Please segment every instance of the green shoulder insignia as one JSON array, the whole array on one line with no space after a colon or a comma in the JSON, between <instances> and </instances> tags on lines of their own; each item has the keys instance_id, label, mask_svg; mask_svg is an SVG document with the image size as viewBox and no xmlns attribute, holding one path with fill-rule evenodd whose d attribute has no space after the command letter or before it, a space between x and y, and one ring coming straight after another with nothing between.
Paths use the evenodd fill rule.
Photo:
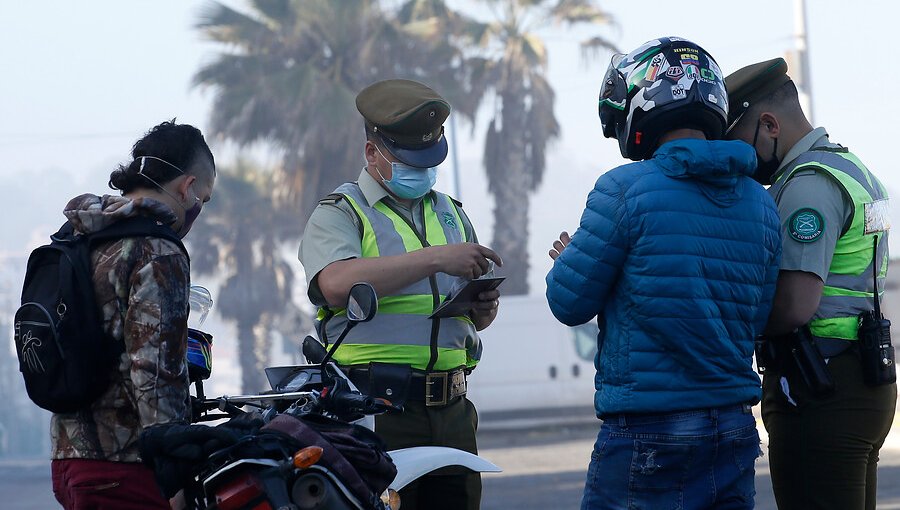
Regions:
<instances>
[{"instance_id":1,"label":"green shoulder insignia","mask_svg":"<svg viewBox=\"0 0 900 510\"><path fill-rule=\"evenodd\" d=\"M801 208L794 212L790 217L788 221L787 227L790 237L797 241L807 243L817 241L821 236L825 227L825 222L823 216L817 210L810 208Z\"/></svg>"},{"instance_id":2,"label":"green shoulder insignia","mask_svg":"<svg viewBox=\"0 0 900 510\"><path fill-rule=\"evenodd\" d=\"M318 201L318 204L323 205L332 205L336 204L344 198L344 195L339 193L332 193L323 198Z\"/></svg>"},{"instance_id":3,"label":"green shoulder insignia","mask_svg":"<svg viewBox=\"0 0 900 510\"><path fill-rule=\"evenodd\" d=\"M455 220L452 214L448 212L443 212L442 215L443 222L449 227L455 229L453 230L458 230Z\"/></svg>"}]
</instances>

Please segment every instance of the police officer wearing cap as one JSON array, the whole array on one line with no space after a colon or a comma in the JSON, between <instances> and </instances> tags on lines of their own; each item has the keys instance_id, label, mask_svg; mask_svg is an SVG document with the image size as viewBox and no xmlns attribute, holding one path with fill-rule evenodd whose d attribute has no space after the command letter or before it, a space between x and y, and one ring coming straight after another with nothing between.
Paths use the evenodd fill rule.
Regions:
<instances>
[{"instance_id":1,"label":"police officer wearing cap","mask_svg":"<svg viewBox=\"0 0 900 510\"><path fill-rule=\"evenodd\" d=\"M876 505L876 471L879 452L895 416L896 384L887 379L873 382L863 365L865 353L860 317L875 308L875 292L882 293L888 262L887 192L882 184L849 149L831 142L824 128L813 128L800 107L797 88L788 76L785 60L779 58L741 68L726 78L731 105L728 136L752 144L757 152L758 168L754 177L768 187L778 206L783 228L783 254L773 307L766 330L767 352L774 353L764 372L762 415L769 437L769 462L776 500L780 509L830 508L839 509L874 509ZM821 355L834 389L811 387L785 343L788 334L808 337Z\"/></svg>"},{"instance_id":2,"label":"police officer wearing cap","mask_svg":"<svg viewBox=\"0 0 900 510\"><path fill-rule=\"evenodd\" d=\"M435 320L428 317L455 283L487 274L502 261L496 253L480 244L460 202L432 189L436 179L436 167L445 159L449 147L442 127L451 107L436 91L416 81L393 79L374 83L359 93L355 103L365 122L364 168L356 182L345 183L319 202L307 224L298 255L307 275L309 299L319 307L318 333L327 342L336 338L346 322L345 308L350 287L361 280L373 285L379 297L379 312L371 322L351 330L333 357L363 392L404 406L403 413L376 416L376 431L391 449L419 446L446 446L476 453L477 414L466 396L466 375L477 365L482 349L477 331L486 328L497 315L499 291L481 292L474 307L465 315ZM479 475L450 467L423 477L400 492L404 509L477 509L480 503L481 483Z\"/></svg>"}]
</instances>

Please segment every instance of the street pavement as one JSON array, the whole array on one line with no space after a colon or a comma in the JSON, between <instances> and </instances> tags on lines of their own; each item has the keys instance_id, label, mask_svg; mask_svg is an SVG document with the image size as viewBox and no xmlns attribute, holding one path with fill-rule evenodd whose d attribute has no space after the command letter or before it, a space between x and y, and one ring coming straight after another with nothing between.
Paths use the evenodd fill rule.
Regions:
<instances>
[{"instance_id":1,"label":"street pavement","mask_svg":"<svg viewBox=\"0 0 900 510\"><path fill-rule=\"evenodd\" d=\"M503 468L503 473L485 475L482 510L526 510L575 509L579 508L584 479L599 422L565 427L518 429L491 428L480 435L481 455ZM51 492L49 462L42 459L2 459L0 463L0 508L15 510L40 510L58 508ZM900 420L895 420L894 428L883 449L879 466L878 508L886 510L895 509L900 510ZM776 510L769 479L767 459L765 455L758 460L756 482L757 491L756 508L760 510ZM764 452L766 439L763 427L759 422Z\"/></svg>"}]
</instances>

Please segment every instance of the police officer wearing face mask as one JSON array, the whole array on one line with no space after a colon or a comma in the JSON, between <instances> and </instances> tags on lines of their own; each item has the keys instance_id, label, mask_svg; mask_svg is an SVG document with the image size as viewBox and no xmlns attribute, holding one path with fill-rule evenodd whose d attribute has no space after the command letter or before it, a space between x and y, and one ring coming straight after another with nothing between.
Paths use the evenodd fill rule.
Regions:
<instances>
[{"instance_id":1,"label":"police officer wearing face mask","mask_svg":"<svg viewBox=\"0 0 900 510\"><path fill-rule=\"evenodd\" d=\"M745 141L756 148L759 165L754 177L768 188L778 205L783 231L783 253L774 301L766 332L773 357L764 373L762 415L769 437L770 468L776 500L781 509L820 508L875 509L877 454L890 428L896 406L896 385L887 376L876 382L865 366L865 324L859 317L874 309L874 291L883 292L888 260L887 192L878 180L849 149L831 142L824 128L813 129L800 107L797 88L788 76L785 60L779 58L742 68L726 78L731 106L728 137ZM833 391L816 391L785 344L798 333L812 339L834 385Z\"/></svg>"},{"instance_id":2,"label":"police officer wearing face mask","mask_svg":"<svg viewBox=\"0 0 900 510\"><path fill-rule=\"evenodd\" d=\"M437 320L428 317L455 283L487 274L502 261L495 252L479 244L473 227L458 201L433 189L437 167L446 157L449 147L442 127L451 107L436 91L416 81L393 79L375 83L361 91L355 102L365 121L365 167L356 182L345 183L319 202L306 226L298 255L307 275L309 299L319 307L318 334L327 341L334 341L346 322L345 308L350 287L361 280L373 285L379 298L379 312L372 321L351 330L333 357L363 392L404 406L404 413L376 416L376 431L392 449L420 446L446 446L476 453L475 431L478 420L472 403L466 399L466 375L477 365L482 350L477 332L487 327L496 317L499 291L484 292L467 315ZM481 489L480 476L447 467L420 479L400 492L403 508L442 509L479 508Z\"/></svg>"}]
</instances>

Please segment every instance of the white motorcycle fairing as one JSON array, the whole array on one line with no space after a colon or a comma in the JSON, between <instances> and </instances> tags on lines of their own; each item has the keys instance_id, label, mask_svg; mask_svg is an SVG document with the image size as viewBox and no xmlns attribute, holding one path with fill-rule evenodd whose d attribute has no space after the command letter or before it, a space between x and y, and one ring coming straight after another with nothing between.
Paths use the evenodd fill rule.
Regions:
<instances>
[{"instance_id":1,"label":"white motorcycle fairing","mask_svg":"<svg viewBox=\"0 0 900 510\"><path fill-rule=\"evenodd\" d=\"M489 461L471 453L452 448L426 446L428 447L416 447L394 450L388 452L397 469L398 474L388 488L398 491L416 479L439 468L450 466L461 466L476 472L502 472L502 469Z\"/></svg>"}]
</instances>

